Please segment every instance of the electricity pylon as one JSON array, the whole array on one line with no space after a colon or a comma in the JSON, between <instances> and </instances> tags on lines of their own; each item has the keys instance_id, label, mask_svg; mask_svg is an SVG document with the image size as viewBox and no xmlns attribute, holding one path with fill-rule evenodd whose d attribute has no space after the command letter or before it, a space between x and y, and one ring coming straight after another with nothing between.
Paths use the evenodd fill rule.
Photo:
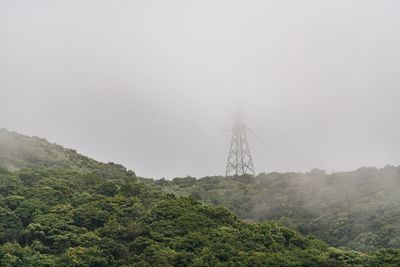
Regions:
<instances>
[{"instance_id":1,"label":"electricity pylon","mask_svg":"<svg viewBox=\"0 0 400 267\"><path fill-rule=\"evenodd\" d=\"M246 132L246 128L244 124L240 121L236 121L234 125L227 165L225 175L228 176L234 175L239 176L244 174L255 175L255 172L250 152L250 148L247 139Z\"/></svg>"}]
</instances>

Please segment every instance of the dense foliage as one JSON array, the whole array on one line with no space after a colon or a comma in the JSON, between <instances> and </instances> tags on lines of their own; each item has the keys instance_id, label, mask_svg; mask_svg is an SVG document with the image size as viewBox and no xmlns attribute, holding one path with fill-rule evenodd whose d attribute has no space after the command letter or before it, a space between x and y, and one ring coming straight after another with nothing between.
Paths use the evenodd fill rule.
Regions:
<instances>
[{"instance_id":1,"label":"dense foliage","mask_svg":"<svg viewBox=\"0 0 400 267\"><path fill-rule=\"evenodd\" d=\"M11 172L0 168L0 266L207 266L340 266L347 263L376 262L376 257L362 255L354 252L346 252L330 248L322 242L310 237L306 237L277 223L253 224L243 223L225 208L208 206L186 197L177 197L160 192L153 186L145 184L127 173L127 178L123 181L113 179L107 180L94 173L87 174L63 169L48 169L38 168Z\"/></svg>"},{"instance_id":2,"label":"dense foliage","mask_svg":"<svg viewBox=\"0 0 400 267\"><path fill-rule=\"evenodd\" d=\"M256 224L243 222L227 209L220 206L205 204L190 197L180 197L161 191L159 187L136 177L134 173L116 164L103 164L79 155L71 150L64 150L59 146L48 144L44 140L35 138L29 143L30 138L3 131L3 140L9 140L0 144L0 174L0 266L173 266L400 266L400 250L390 249L371 252L367 254L343 249L332 248L311 236L305 236L279 223L271 222ZM176 179L171 183L160 181L167 188L188 192L199 182L191 178ZM242 177L232 179L232 186L249 184L249 179ZM216 186L221 178L207 178L211 186ZM17 147L19 151L9 152ZM60 153L59 158L51 156ZM40 159L36 163L31 159ZM191 194L197 198L201 195Z\"/></svg>"},{"instance_id":3,"label":"dense foliage","mask_svg":"<svg viewBox=\"0 0 400 267\"><path fill-rule=\"evenodd\" d=\"M190 195L194 198L205 202L226 206L241 218L248 221L259 222L274 220L296 229L305 234L311 234L331 245L338 247L342 246L361 251L369 251L381 248L400 248L400 167L393 167L389 166L382 169L370 168L362 168L354 172L327 174L319 169L305 174L291 173L281 174L277 173L261 174L255 177L208 177L197 180L191 177L181 178L176 178L172 181L156 181L166 191L181 195Z\"/></svg>"}]
</instances>

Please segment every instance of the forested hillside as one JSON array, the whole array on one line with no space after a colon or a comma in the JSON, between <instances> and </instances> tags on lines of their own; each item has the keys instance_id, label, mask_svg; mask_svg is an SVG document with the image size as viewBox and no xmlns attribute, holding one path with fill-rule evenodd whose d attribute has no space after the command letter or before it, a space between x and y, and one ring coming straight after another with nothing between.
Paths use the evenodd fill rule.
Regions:
<instances>
[{"instance_id":1,"label":"forested hillside","mask_svg":"<svg viewBox=\"0 0 400 267\"><path fill-rule=\"evenodd\" d=\"M101 176L105 179L123 180L127 174L130 176L135 175L133 171L128 171L122 165L111 163L106 164L99 162L77 153L75 150L65 148L60 145L50 143L45 139L37 137L31 137L9 131L5 129L0 129L0 166L9 170L18 170L32 167L36 168L40 167L61 169L61 168L78 171L82 173L95 173Z\"/></svg>"},{"instance_id":2,"label":"forested hillside","mask_svg":"<svg viewBox=\"0 0 400 267\"><path fill-rule=\"evenodd\" d=\"M58 146L51 145L41 140L3 131L3 142L0 148L1 161L0 176L0 266L186 266L398 266L400 262L400 250L392 249L372 251L367 254L344 249L333 248L313 237L303 235L277 222L257 223L244 223L225 207L204 204L189 197L181 197L161 191L159 186L141 181L131 172L119 165L99 163ZM162 183L169 188L179 188L189 192L196 183L208 181L210 187L216 187L222 178L209 178L198 181L188 178ZM240 186L246 188L252 180L242 177L232 180L231 198ZM58 154L57 162L51 156L48 163L47 156ZM296 207L282 207L288 212ZM31 158L40 158L36 165ZM242 217L244 210L237 209ZM50 151L41 151L46 146ZM81 159L77 165L75 158ZM191 194L197 198L201 195Z\"/></svg>"},{"instance_id":3,"label":"forested hillside","mask_svg":"<svg viewBox=\"0 0 400 267\"><path fill-rule=\"evenodd\" d=\"M280 222L299 231L304 234L311 234L336 247L343 246L362 251L370 251L379 248L400 248L400 167L388 166L382 169L370 168L362 168L354 172L327 174L319 169L306 174L292 173L279 173L261 174L255 177L208 177L197 180L191 177L177 178L172 181L156 181L166 191L181 195L189 195L198 200L208 203L226 206L241 218L248 221L261 222L272 220Z\"/></svg>"}]
</instances>

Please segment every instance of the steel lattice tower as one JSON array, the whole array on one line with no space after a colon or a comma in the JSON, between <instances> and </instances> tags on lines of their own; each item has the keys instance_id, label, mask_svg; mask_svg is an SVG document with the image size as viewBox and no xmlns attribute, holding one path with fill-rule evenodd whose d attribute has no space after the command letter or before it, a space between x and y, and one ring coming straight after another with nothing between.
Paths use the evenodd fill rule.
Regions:
<instances>
[{"instance_id":1,"label":"steel lattice tower","mask_svg":"<svg viewBox=\"0 0 400 267\"><path fill-rule=\"evenodd\" d=\"M247 174L255 176L255 172L250 151L250 148L247 139L246 133L246 129L245 125L241 122L237 121L233 127L233 131L228 159L225 176L229 176L234 175L238 176Z\"/></svg>"}]
</instances>

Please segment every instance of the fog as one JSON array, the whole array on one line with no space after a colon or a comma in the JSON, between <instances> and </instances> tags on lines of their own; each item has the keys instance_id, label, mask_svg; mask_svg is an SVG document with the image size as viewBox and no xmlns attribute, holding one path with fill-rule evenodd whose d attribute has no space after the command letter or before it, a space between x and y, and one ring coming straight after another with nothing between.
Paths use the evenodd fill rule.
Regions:
<instances>
[{"instance_id":1,"label":"fog","mask_svg":"<svg viewBox=\"0 0 400 267\"><path fill-rule=\"evenodd\" d=\"M23 134L39 136L74 149L97 160L118 162L142 176L160 178L190 175L199 176L223 174L229 150L232 116L238 109L244 114L245 122L252 132L248 134L256 172L287 171L307 171L316 167L330 171L349 170L365 166L400 165L400 114L399 110L400 90L400 32L399 1L352 0L318 1L143 1L23 1L1 0L0 5L0 126Z\"/></svg>"}]
</instances>

